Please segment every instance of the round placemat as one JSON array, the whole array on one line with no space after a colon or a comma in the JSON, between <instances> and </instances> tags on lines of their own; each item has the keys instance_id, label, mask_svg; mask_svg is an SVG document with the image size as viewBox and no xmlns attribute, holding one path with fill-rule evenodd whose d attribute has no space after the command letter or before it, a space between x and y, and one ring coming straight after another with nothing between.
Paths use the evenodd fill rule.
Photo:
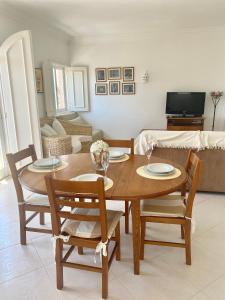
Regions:
<instances>
[{"instance_id":1,"label":"round placemat","mask_svg":"<svg viewBox=\"0 0 225 300\"><path fill-rule=\"evenodd\" d=\"M108 184L104 185L104 190L106 191L110 189L113 185L113 180L111 178L107 177L107 183ZM75 180L77 176L70 179L72 181L77 181ZM82 182L81 180L80 182Z\"/></svg>"},{"instance_id":2,"label":"round placemat","mask_svg":"<svg viewBox=\"0 0 225 300\"><path fill-rule=\"evenodd\" d=\"M123 162L129 160L129 158L130 158L128 154L125 154L123 158L119 159L117 159L109 160L109 163L118 163Z\"/></svg>"},{"instance_id":3,"label":"round placemat","mask_svg":"<svg viewBox=\"0 0 225 300\"><path fill-rule=\"evenodd\" d=\"M65 168L68 166L68 163L63 161L62 162L61 166L58 167L54 169L53 168L49 169L38 169L33 166L33 164L32 164L28 166L28 170L32 172L43 173L56 172Z\"/></svg>"},{"instance_id":4,"label":"round placemat","mask_svg":"<svg viewBox=\"0 0 225 300\"><path fill-rule=\"evenodd\" d=\"M148 172L147 172L145 168L146 168L146 166L142 166L140 167L136 170L137 174L141 176L149 179L162 180L167 180L176 178L180 176L181 175L181 171L179 169L175 168L175 170L173 174L166 176L167 175L163 176L156 176L152 175Z\"/></svg>"},{"instance_id":5,"label":"round placemat","mask_svg":"<svg viewBox=\"0 0 225 300\"><path fill-rule=\"evenodd\" d=\"M112 179L107 177L107 185L105 185L105 191L109 190L113 185L113 180Z\"/></svg>"}]
</instances>

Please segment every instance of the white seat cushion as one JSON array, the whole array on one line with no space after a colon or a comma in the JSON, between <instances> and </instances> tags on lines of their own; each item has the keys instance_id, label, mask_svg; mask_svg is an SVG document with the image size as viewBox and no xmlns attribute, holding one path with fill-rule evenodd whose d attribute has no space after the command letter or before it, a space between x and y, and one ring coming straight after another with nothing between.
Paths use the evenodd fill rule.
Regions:
<instances>
[{"instance_id":1,"label":"white seat cushion","mask_svg":"<svg viewBox=\"0 0 225 300\"><path fill-rule=\"evenodd\" d=\"M101 227L100 222L99 222L77 221L68 219L63 225L62 229L62 233L66 233L71 236L74 236L84 238L97 238L101 237ZM123 214L123 212L119 211L107 210L108 238L111 238L112 235L120 219L120 218ZM74 210L74 213L76 210L76 214L87 215L99 215L99 209L89 209L79 208Z\"/></svg>"},{"instance_id":2,"label":"white seat cushion","mask_svg":"<svg viewBox=\"0 0 225 300\"><path fill-rule=\"evenodd\" d=\"M79 140L79 136L75 135L71 135L72 151L72 153L76 153L80 151L82 148L81 141Z\"/></svg>"},{"instance_id":3,"label":"white seat cushion","mask_svg":"<svg viewBox=\"0 0 225 300\"><path fill-rule=\"evenodd\" d=\"M58 135L66 135L66 132L64 128L60 122L59 120L55 119L54 120L52 124L52 128L56 131Z\"/></svg>"},{"instance_id":4,"label":"white seat cushion","mask_svg":"<svg viewBox=\"0 0 225 300\"><path fill-rule=\"evenodd\" d=\"M166 196L154 199L144 200L142 200L141 207L141 215L144 216L151 216L170 217L184 217L186 209L186 207L183 201L184 199L185 198L179 195L166 195Z\"/></svg>"},{"instance_id":5,"label":"white seat cushion","mask_svg":"<svg viewBox=\"0 0 225 300\"><path fill-rule=\"evenodd\" d=\"M42 135L46 137L48 137L57 136L58 134L50 125L46 124L44 124L44 126L40 128L41 132Z\"/></svg>"},{"instance_id":6,"label":"white seat cushion","mask_svg":"<svg viewBox=\"0 0 225 300\"><path fill-rule=\"evenodd\" d=\"M25 199L25 201L27 204L38 205L46 206L50 206L49 201L47 196L42 195L34 193L32 194Z\"/></svg>"}]
</instances>

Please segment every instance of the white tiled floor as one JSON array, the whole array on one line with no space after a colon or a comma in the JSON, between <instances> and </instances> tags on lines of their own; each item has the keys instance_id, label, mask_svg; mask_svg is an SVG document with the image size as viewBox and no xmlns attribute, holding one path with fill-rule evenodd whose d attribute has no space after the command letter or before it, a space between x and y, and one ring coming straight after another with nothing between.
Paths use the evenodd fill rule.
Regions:
<instances>
[{"instance_id":1,"label":"white tiled floor","mask_svg":"<svg viewBox=\"0 0 225 300\"><path fill-rule=\"evenodd\" d=\"M141 276L133 276L132 251L132 242L131 235L124 235L124 219L121 223L122 243L122 258L121 262L114 261L110 270L109 283L109 299L143 300L147 299L158 300L174 299L207 300L225 300L225 195L219 194L197 193L194 209L194 213L196 224L196 229L192 239L192 266L186 266L184 250L175 248L165 248L154 246L146 246L145 259L141 264ZM20 246L19 241L19 229L18 216L15 192L11 180L6 184L0 184L0 299L9 300L47 300L52 299L73 300L92 300L101 299L101 279L99 274L71 269L64 269L64 290L58 291L55 286L55 268L52 243L49 235L29 233L27 246ZM147 232L154 238L179 241L180 237L180 230L177 226L151 225ZM79 261L87 260L93 264L93 253L85 248L85 256L80 256L74 252L73 257ZM122 205L113 203L114 208ZM46 226L51 225L48 217ZM38 219L34 222L38 223Z\"/></svg>"}]
</instances>

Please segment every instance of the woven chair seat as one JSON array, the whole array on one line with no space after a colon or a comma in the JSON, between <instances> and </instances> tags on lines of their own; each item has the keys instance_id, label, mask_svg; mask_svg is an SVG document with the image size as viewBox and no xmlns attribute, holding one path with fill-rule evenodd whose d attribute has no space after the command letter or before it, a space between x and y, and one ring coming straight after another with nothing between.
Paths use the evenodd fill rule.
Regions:
<instances>
[{"instance_id":1,"label":"woven chair seat","mask_svg":"<svg viewBox=\"0 0 225 300\"><path fill-rule=\"evenodd\" d=\"M184 198L183 196L175 195L166 195L163 200L163 197L158 198L149 200L143 200L141 204L141 215L144 216L153 216L172 217L184 217L186 209L186 207L183 202Z\"/></svg>"},{"instance_id":2,"label":"woven chair seat","mask_svg":"<svg viewBox=\"0 0 225 300\"><path fill-rule=\"evenodd\" d=\"M50 206L49 201L47 196L45 196L38 194L34 193L32 194L24 200L28 204L37 205L46 206Z\"/></svg>"},{"instance_id":3,"label":"woven chair seat","mask_svg":"<svg viewBox=\"0 0 225 300\"><path fill-rule=\"evenodd\" d=\"M64 224L62 228L62 233L65 233L71 236L74 236L84 238L97 238L101 237L101 226L100 222L81 221L71 220L67 220ZM119 211L107 210L107 219L108 233L107 235L109 239L111 238L120 219L120 218L123 214L123 212ZM78 208L72 211L75 212L73 213L84 215L99 215L99 209L88 209Z\"/></svg>"}]
</instances>

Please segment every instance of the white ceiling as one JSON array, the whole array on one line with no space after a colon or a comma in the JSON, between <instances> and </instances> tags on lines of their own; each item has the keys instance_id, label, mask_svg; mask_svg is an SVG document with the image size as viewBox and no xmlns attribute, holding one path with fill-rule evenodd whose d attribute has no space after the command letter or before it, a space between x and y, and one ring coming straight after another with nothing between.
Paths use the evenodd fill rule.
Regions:
<instances>
[{"instance_id":1,"label":"white ceiling","mask_svg":"<svg viewBox=\"0 0 225 300\"><path fill-rule=\"evenodd\" d=\"M141 34L156 30L201 28L219 26L225 26L225 0L7 0L3 2L24 12L28 15L39 19L73 36L93 36L125 34Z\"/></svg>"}]
</instances>

